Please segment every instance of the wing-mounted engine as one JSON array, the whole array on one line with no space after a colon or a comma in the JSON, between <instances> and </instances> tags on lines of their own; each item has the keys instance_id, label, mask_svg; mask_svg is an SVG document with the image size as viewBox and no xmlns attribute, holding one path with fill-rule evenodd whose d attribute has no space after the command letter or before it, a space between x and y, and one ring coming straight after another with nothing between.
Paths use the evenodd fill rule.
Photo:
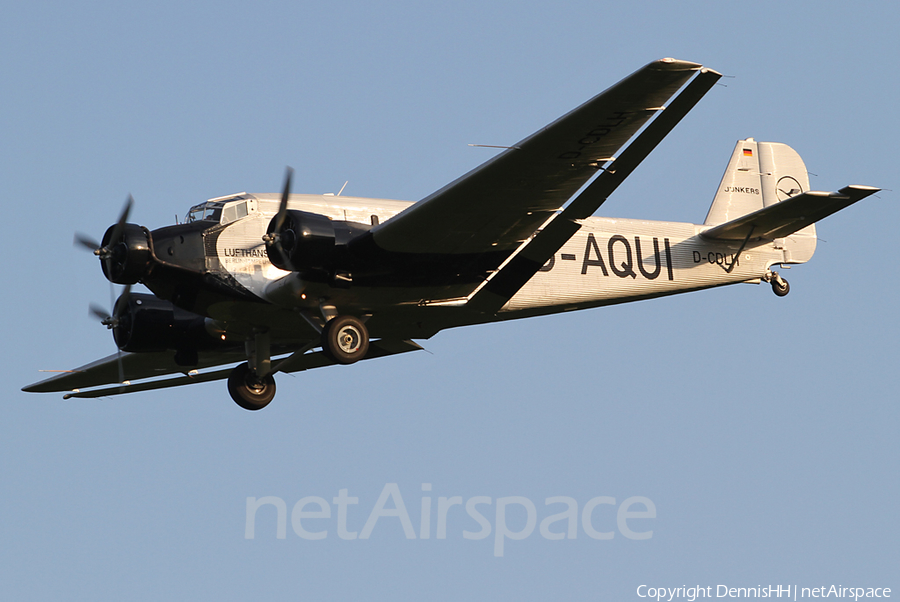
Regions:
<instances>
[{"instance_id":1,"label":"wing-mounted engine","mask_svg":"<svg viewBox=\"0 0 900 602\"><path fill-rule=\"evenodd\" d=\"M149 294L125 293L117 300L112 318L109 322L116 343L120 350L128 352L160 352L170 350L176 351L176 364L189 366L197 364L197 352L234 347L239 344L225 339L204 317L176 307L170 302Z\"/></svg>"},{"instance_id":2,"label":"wing-mounted engine","mask_svg":"<svg viewBox=\"0 0 900 602\"><path fill-rule=\"evenodd\" d=\"M347 244L354 238L368 231L370 225L331 219L324 215L296 210L287 210L279 228L279 216L274 217L269 224L265 239L268 256L271 263L280 269L301 273L305 277L312 280L346 280L349 276L353 267Z\"/></svg>"},{"instance_id":3,"label":"wing-mounted engine","mask_svg":"<svg viewBox=\"0 0 900 602\"><path fill-rule=\"evenodd\" d=\"M280 225L278 215L270 221L267 231L266 244L268 256L273 265L283 270L299 272L329 272L333 269L336 259L335 254L336 240L335 229L331 219L323 215L298 210L287 210Z\"/></svg>"},{"instance_id":4,"label":"wing-mounted engine","mask_svg":"<svg viewBox=\"0 0 900 602\"><path fill-rule=\"evenodd\" d=\"M351 240L369 230L371 225L332 219L324 215L303 211L287 209L293 170L288 169L278 213L271 219L264 240L269 260L279 269L300 273L307 280L329 282L336 286L348 286L351 281L353 264L348 245Z\"/></svg>"}]
</instances>

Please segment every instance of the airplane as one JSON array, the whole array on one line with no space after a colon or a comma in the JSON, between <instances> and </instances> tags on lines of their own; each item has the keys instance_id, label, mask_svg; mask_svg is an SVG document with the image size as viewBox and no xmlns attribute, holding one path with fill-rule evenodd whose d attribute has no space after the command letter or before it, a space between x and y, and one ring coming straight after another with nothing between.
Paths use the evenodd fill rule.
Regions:
<instances>
[{"instance_id":1,"label":"airplane","mask_svg":"<svg viewBox=\"0 0 900 602\"><path fill-rule=\"evenodd\" d=\"M264 407L275 397L275 375L422 350L416 342L449 328L611 305L738 283L769 283L777 296L787 295L790 285L773 267L804 263L814 255L817 239L814 223L880 190L869 186L848 185L835 192L810 191L806 167L796 151L781 143L738 140L703 224L593 217L596 210L722 76L694 62L666 58L650 63L557 120L416 203L392 200L292 193L290 168L281 193L237 194L211 199L191 208L184 222L152 230L128 222L132 198L99 243L77 236L76 241L94 251L108 280L126 287L109 314L91 309L112 332L118 350L115 354L23 388L30 392L66 392L64 398L94 398L226 379L230 395L241 408L254 411ZM140 282L151 294L130 292Z\"/></svg>"}]
</instances>

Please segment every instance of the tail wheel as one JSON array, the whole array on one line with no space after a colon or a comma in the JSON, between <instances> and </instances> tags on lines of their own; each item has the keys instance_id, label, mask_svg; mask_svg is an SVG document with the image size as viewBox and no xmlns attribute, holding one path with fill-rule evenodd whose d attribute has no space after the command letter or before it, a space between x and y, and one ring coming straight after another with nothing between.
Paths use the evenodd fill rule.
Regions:
<instances>
[{"instance_id":1,"label":"tail wheel","mask_svg":"<svg viewBox=\"0 0 900 602\"><path fill-rule=\"evenodd\" d=\"M776 276L771 283L774 294L780 297L786 296L790 291L790 286L788 282L779 276Z\"/></svg>"},{"instance_id":2,"label":"tail wheel","mask_svg":"<svg viewBox=\"0 0 900 602\"><path fill-rule=\"evenodd\" d=\"M274 398L276 390L275 380L272 375L260 378L251 371L247 363L242 363L234 368L228 378L228 390L234 401L242 408L253 411L264 408Z\"/></svg>"},{"instance_id":3,"label":"tail wheel","mask_svg":"<svg viewBox=\"0 0 900 602\"><path fill-rule=\"evenodd\" d=\"M324 353L336 362L343 364L351 364L365 357L369 347L369 338L367 330L362 321L352 316L338 316L327 323L322 333L322 344Z\"/></svg>"}]
</instances>

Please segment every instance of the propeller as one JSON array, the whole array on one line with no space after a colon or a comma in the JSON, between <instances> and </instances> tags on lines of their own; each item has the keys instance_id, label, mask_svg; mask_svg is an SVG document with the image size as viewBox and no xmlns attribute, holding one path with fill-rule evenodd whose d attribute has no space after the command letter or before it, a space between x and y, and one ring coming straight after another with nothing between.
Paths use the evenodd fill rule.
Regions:
<instances>
[{"instance_id":1,"label":"propeller","mask_svg":"<svg viewBox=\"0 0 900 602\"><path fill-rule=\"evenodd\" d=\"M281 255L284 256L284 251L282 247L282 230L287 217L287 206L290 193L292 176L294 171L289 165L286 169L285 182L278 212L275 217L273 230L263 236L263 241L269 244L273 244Z\"/></svg>"},{"instance_id":2,"label":"propeller","mask_svg":"<svg viewBox=\"0 0 900 602\"><path fill-rule=\"evenodd\" d=\"M113 228L107 245L103 246L92 238L80 233L76 233L74 239L74 244L84 247L90 250L99 258L106 263L107 270L107 274L111 274L113 251L124 231L130 211L134 203L133 197L129 195L124 205L118 220Z\"/></svg>"},{"instance_id":3,"label":"propeller","mask_svg":"<svg viewBox=\"0 0 900 602\"><path fill-rule=\"evenodd\" d=\"M74 234L74 244L88 249L105 264L107 274L112 274L112 265L114 250L123 234L134 202L133 197L129 194L117 221L113 227L107 242L105 246L88 236L81 233ZM130 297L131 285L126 285L120 298L121 305L116 303L114 285L110 280L110 301L111 313L99 306L93 303L89 305L89 314L97 319L111 331L119 325L121 316L116 312L117 307L126 308ZM124 382L124 370L121 350L117 348L117 357L119 382Z\"/></svg>"},{"instance_id":4,"label":"propeller","mask_svg":"<svg viewBox=\"0 0 900 602\"><path fill-rule=\"evenodd\" d=\"M131 292L131 285L126 285L117 302L112 299L113 293L113 288L111 283L111 293L112 313L108 312L103 308L93 303L89 305L89 313L109 329L113 330L120 324L121 312L127 307ZM119 381L121 383L125 382L124 369L121 349L117 349L117 358Z\"/></svg>"},{"instance_id":5,"label":"propeller","mask_svg":"<svg viewBox=\"0 0 900 602\"><path fill-rule=\"evenodd\" d=\"M121 303L122 307L126 307L130 297L131 285L126 285L117 302L111 299L113 309L112 313L107 312L105 309L93 303L89 305L89 310L90 314L99 319L101 323L109 329L113 329L119 325L120 317L115 310L117 305Z\"/></svg>"}]
</instances>

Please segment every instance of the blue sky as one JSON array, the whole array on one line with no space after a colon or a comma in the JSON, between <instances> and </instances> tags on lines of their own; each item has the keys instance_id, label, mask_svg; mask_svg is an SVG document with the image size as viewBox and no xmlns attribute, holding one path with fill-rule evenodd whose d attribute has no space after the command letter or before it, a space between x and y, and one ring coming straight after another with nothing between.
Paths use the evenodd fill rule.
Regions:
<instances>
[{"instance_id":1,"label":"blue sky","mask_svg":"<svg viewBox=\"0 0 900 602\"><path fill-rule=\"evenodd\" d=\"M430 351L279 378L279 397L264 411L250 414L233 405L222 382L94 401L21 393L45 369L73 368L115 350L109 333L86 316L89 302L108 304L109 289L94 258L72 247L73 231L100 236L133 193L132 221L154 228L171 223L194 203L237 191L278 191L285 164L295 167L295 192L336 192L348 179L347 195L419 200L492 155L468 143L511 145L651 60L669 56L703 63L727 75L601 209L601 215L702 222L736 139L749 137L790 144L804 158L816 190L860 183L897 190L897 7L888 3L519 3L487 1L439 4L158 2L150 4L33 2L5 7L0 50L4 79L0 173L6 198L2 232L9 269L1 303L8 320L4 371L8 385L0 428L0 597L7 599L344 599L351 598L638 600L636 587L798 585L898 588L898 461L896 193L885 191L820 223L817 256L787 273L793 292L780 300L765 286L744 285L603 309L444 332L424 344ZM360 533L383 492L399 491L417 536L408 540L391 498L368 539L340 539L334 500L344 488L359 504L347 506L347 529ZM459 505L448 510L446 539L435 538L438 498L491 498L481 509L493 527L488 538L466 539L480 525ZM542 520L567 508L546 499L574 499L579 513L575 539L550 540L539 533ZM306 541L294 532L290 514L298 500L313 497L330 503L331 518L300 518L326 538ZM495 556L498 500L506 497L509 530L526 528L526 500L535 505L537 526L525 540L504 539L503 557ZM278 539L274 505L259 509L254 539L245 538L247 498L283 499L289 515L285 539ZM651 500L657 516L625 521L650 539L630 540L617 525L622 503L635 497ZM579 521L583 507L598 497L592 525L613 539L592 539ZM422 497L431 499L431 537L419 538Z\"/></svg>"}]
</instances>

